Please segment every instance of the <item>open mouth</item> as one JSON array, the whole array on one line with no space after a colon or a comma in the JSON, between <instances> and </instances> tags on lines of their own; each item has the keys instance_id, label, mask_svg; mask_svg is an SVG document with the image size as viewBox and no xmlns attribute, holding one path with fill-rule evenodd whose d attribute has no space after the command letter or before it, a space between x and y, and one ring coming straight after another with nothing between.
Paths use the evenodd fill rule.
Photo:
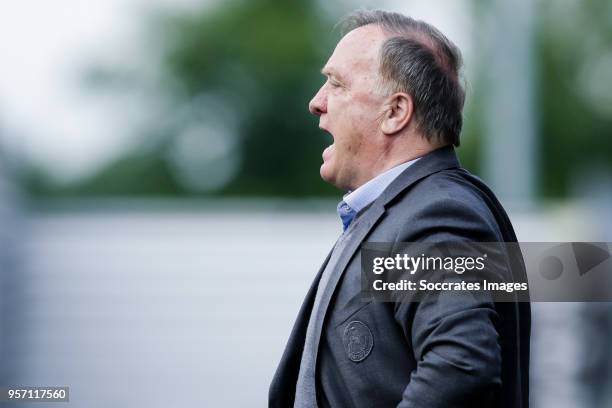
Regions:
<instances>
[{"instance_id":1,"label":"open mouth","mask_svg":"<svg viewBox=\"0 0 612 408\"><path fill-rule=\"evenodd\" d=\"M319 127L322 131L330 137L332 141L332 143L334 142L334 138L331 132L325 128L323 127Z\"/></svg>"},{"instance_id":2,"label":"open mouth","mask_svg":"<svg viewBox=\"0 0 612 408\"><path fill-rule=\"evenodd\" d=\"M331 144L325 148L322 154L322 157L324 161L329 159L331 156L335 148L334 144L334 140L333 136L330 131L322 127L320 127L320 129L331 137Z\"/></svg>"}]
</instances>

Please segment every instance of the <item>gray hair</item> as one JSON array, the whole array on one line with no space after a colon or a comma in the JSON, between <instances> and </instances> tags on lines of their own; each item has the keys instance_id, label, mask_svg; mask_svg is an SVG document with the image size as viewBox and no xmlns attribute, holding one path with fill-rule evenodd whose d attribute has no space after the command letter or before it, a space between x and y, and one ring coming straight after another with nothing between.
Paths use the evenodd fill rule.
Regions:
<instances>
[{"instance_id":1,"label":"gray hair","mask_svg":"<svg viewBox=\"0 0 612 408\"><path fill-rule=\"evenodd\" d=\"M415 119L418 128L426 139L459 146L463 121L462 115L465 93L459 79L459 73L462 63L461 53L457 47L437 29L429 24L397 13L378 10L358 10L340 20L343 35L359 27L372 24L380 26L389 36L381 46L379 71L382 83L380 85L382 93L405 92L413 98Z\"/></svg>"}]
</instances>

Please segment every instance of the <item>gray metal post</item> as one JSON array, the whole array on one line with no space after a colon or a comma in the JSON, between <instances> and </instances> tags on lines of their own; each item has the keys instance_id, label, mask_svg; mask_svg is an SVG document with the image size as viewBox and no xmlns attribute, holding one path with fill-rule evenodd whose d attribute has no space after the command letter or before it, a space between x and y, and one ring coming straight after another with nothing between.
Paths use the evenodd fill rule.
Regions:
<instances>
[{"instance_id":1,"label":"gray metal post","mask_svg":"<svg viewBox=\"0 0 612 408\"><path fill-rule=\"evenodd\" d=\"M485 63L488 68L485 109L484 176L502 201L512 206L528 206L533 202L536 176L536 107L534 87L534 60L533 55L534 33L534 2L530 0L495 0L491 5L490 48Z\"/></svg>"}]
</instances>

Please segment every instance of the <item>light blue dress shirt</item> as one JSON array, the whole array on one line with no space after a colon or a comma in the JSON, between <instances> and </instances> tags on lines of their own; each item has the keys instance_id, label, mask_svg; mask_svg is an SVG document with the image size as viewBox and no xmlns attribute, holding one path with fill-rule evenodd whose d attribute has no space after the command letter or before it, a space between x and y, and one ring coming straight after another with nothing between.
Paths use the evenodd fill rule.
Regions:
<instances>
[{"instance_id":1,"label":"light blue dress shirt","mask_svg":"<svg viewBox=\"0 0 612 408\"><path fill-rule=\"evenodd\" d=\"M353 191L348 192L343 198L343 200L338 204L337 211L342 221L344 230L346 230L352 221L356 214L379 197L386 188L407 168L420 159L417 158L394 167L375 177Z\"/></svg>"}]
</instances>

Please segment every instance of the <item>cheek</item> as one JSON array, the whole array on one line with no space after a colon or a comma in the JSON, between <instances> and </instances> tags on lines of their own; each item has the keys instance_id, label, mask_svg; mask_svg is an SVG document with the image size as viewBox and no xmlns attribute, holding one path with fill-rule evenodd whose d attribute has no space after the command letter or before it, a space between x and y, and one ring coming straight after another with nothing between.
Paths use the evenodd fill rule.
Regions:
<instances>
[{"instance_id":1,"label":"cheek","mask_svg":"<svg viewBox=\"0 0 612 408\"><path fill-rule=\"evenodd\" d=\"M339 121L343 124L344 129L351 140L351 150L356 150L357 144L361 144L362 140L367 136L372 135L376 128L375 123L376 123L375 118L371 111L369 111L363 107L353 103L352 106L343 112Z\"/></svg>"},{"instance_id":2,"label":"cheek","mask_svg":"<svg viewBox=\"0 0 612 408\"><path fill-rule=\"evenodd\" d=\"M351 151L355 150L356 136L369 135L376 133L378 127L377 110L377 105L370 95L362 93L348 94L344 94L334 93L329 95L328 104L328 112L333 122L333 125L339 136L344 139L350 139Z\"/></svg>"}]
</instances>

